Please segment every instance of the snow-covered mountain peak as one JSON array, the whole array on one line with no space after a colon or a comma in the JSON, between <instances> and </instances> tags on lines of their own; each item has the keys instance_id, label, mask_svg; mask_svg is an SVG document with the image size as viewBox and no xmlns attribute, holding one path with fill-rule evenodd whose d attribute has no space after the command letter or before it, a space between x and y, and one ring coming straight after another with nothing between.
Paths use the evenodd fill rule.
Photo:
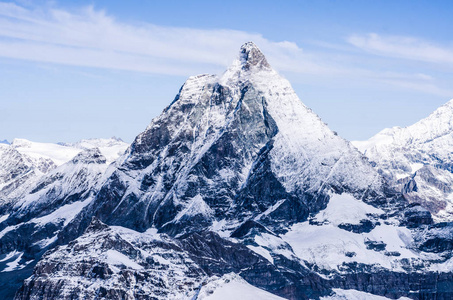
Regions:
<instances>
[{"instance_id":1,"label":"snow-covered mountain peak","mask_svg":"<svg viewBox=\"0 0 453 300\"><path fill-rule=\"evenodd\" d=\"M270 66L261 50L252 42L248 42L242 45L240 49L239 60L241 64L243 69L247 70L254 67L261 69L269 69Z\"/></svg>"},{"instance_id":2,"label":"snow-covered mountain peak","mask_svg":"<svg viewBox=\"0 0 453 300\"><path fill-rule=\"evenodd\" d=\"M229 219L232 224L247 217L268 218L270 223L275 225L274 220L263 213L269 209L275 215L290 208L298 211L284 220L289 223L305 219L309 212L319 210L329 198L328 193L332 191L339 193L347 191L360 199L369 200L372 193L377 198L384 196L382 179L357 150L331 130L318 116L302 103L289 82L270 67L259 49L251 42L241 47L239 58L220 78L212 75L192 76L186 81L173 101L135 140L128 151L120 160L112 179L107 184L118 184L122 190L114 200L104 195L97 197L96 203L101 221L119 223L121 219L138 220L126 225L133 229L146 230L152 225L169 234L179 234L191 228L185 223L192 223L194 219L202 219L196 222L207 226L222 219ZM271 192L279 195L264 198L259 195L262 189L270 188L268 182L275 182ZM106 206L110 208L119 205L108 215Z\"/></svg>"},{"instance_id":3,"label":"snow-covered mountain peak","mask_svg":"<svg viewBox=\"0 0 453 300\"><path fill-rule=\"evenodd\" d=\"M66 146L79 149L98 149L101 155L106 158L106 163L110 164L114 161L125 152L129 145L120 139L121 138L114 137L106 139L107 138L84 139L77 142L73 144L65 144Z\"/></svg>"},{"instance_id":4,"label":"snow-covered mountain peak","mask_svg":"<svg viewBox=\"0 0 453 300\"><path fill-rule=\"evenodd\" d=\"M31 147L31 141L24 139L18 138L14 138L10 145L11 145L17 148L18 147Z\"/></svg>"},{"instance_id":5,"label":"snow-covered mountain peak","mask_svg":"<svg viewBox=\"0 0 453 300\"><path fill-rule=\"evenodd\" d=\"M271 67L268 62L266 58L259 48L252 42L248 42L243 45L242 46L237 57L230 66L224 73L221 77L219 81L222 85L235 85L240 84L246 82L255 74L264 72L267 73L266 76L273 75L279 75Z\"/></svg>"},{"instance_id":6,"label":"snow-covered mountain peak","mask_svg":"<svg viewBox=\"0 0 453 300\"><path fill-rule=\"evenodd\" d=\"M420 203L434 215L434 219L440 221L450 220L453 213L453 201L451 189L447 187L449 182L453 182L452 168L453 156L451 150L453 146L453 99L437 109L427 117L408 127L396 127L385 129L366 141L357 141L352 143L373 162L380 173L390 182L403 192L406 198L413 202Z\"/></svg>"},{"instance_id":7,"label":"snow-covered mountain peak","mask_svg":"<svg viewBox=\"0 0 453 300\"><path fill-rule=\"evenodd\" d=\"M407 127L398 127L386 128L371 138L367 141L358 141L353 143L363 152L372 147L381 147L385 145L393 144L394 145L405 146L417 144L430 143L437 139L442 139L442 137L450 135L453 131L453 99L448 102L437 109L427 117Z\"/></svg>"}]
</instances>

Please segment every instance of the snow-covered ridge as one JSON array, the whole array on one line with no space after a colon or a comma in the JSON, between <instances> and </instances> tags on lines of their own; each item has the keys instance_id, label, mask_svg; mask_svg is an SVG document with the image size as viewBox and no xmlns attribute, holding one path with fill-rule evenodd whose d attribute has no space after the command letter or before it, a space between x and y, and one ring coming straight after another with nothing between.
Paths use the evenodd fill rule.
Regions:
<instances>
[{"instance_id":1,"label":"snow-covered ridge","mask_svg":"<svg viewBox=\"0 0 453 300\"><path fill-rule=\"evenodd\" d=\"M35 159L44 158L50 159L58 166L70 160L84 149L98 148L105 157L106 157L110 163L120 156L127 149L128 144L117 138L114 137L109 139L85 139L75 143L44 143L34 142L24 139L14 139L10 146L12 147L21 153Z\"/></svg>"},{"instance_id":2,"label":"snow-covered ridge","mask_svg":"<svg viewBox=\"0 0 453 300\"><path fill-rule=\"evenodd\" d=\"M27 193L26 191L32 187L41 177L50 171L68 162L85 150L97 148L105 158L105 164L110 164L127 150L128 144L115 137L110 139L93 139L85 140L72 144L61 144L33 142L25 139L14 139L10 145L0 144L0 192L1 200L17 198Z\"/></svg>"},{"instance_id":3,"label":"snow-covered ridge","mask_svg":"<svg viewBox=\"0 0 453 300\"><path fill-rule=\"evenodd\" d=\"M43 158L52 160L56 166L62 165L63 164L71 159L82 150L71 147L64 146L52 143L47 143L33 142L25 139L21 139L15 138L12 142L10 146L16 150L20 153L25 155L35 160Z\"/></svg>"},{"instance_id":4,"label":"snow-covered ridge","mask_svg":"<svg viewBox=\"0 0 453 300\"><path fill-rule=\"evenodd\" d=\"M448 102L437 109L427 117L419 121L412 125L405 127L395 127L385 129L366 141L355 141L353 142L356 147L363 152L368 149L374 146L392 145L407 146L434 142L435 139L441 138L446 135L450 135L453 131L453 99Z\"/></svg>"},{"instance_id":5,"label":"snow-covered ridge","mask_svg":"<svg viewBox=\"0 0 453 300\"><path fill-rule=\"evenodd\" d=\"M451 100L426 117L412 125L404 128L396 127L385 129L366 141L356 141L352 143L373 162L376 163L376 168L390 182L403 192L410 201L420 203L433 213L437 221L453 220L453 196L451 184L453 180L453 153L451 149L453 149L453 100Z\"/></svg>"}]
</instances>

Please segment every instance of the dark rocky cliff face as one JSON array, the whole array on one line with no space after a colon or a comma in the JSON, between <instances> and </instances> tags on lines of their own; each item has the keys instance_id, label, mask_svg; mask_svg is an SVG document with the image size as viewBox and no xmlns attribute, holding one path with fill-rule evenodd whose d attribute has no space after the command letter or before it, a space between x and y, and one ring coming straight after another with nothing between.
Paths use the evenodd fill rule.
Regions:
<instances>
[{"instance_id":1,"label":"dark rocky cliff face","mask_svg":"<svg viewBox=\"0 0 453 300\"><path fill-rule=\"evenodd\" d=\"M110 168L93 193L92 198L68 224L64 223L51 234L58 233L57 246L47 251L17 294L16 299L71 299L75 297L115 299L191 299L213 278L230 273L238 274L252 285L288 299L311 299L332 294L332 288L352 289L394 298L404 296L416 299L446 299L453 296L450 267L452 231L450 224L434 225L429 211L416 205L410 205L402 195L390 189L365 158L348 142L337 136L309 109L302 104L287 81L272 70L261 51L251 42L241 48L239 57L221 77L202 75L189 78L171 104L135 140L125 155ZM90 162L101 163L102 158L92 154Z\"/></svg>"}]
</instances>

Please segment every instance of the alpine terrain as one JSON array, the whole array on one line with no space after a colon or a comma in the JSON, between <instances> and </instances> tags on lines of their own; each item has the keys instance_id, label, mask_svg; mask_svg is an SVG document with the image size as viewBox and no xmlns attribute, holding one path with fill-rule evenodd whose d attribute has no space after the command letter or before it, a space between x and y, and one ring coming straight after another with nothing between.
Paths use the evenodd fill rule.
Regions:
<instances>
[{"instance_id":1,"label":"alpine terrain","mask_svg":"<svg viewBox=\"0 0 453 300\"><path fill-rule=\"evenodd\" d=\"M318 116L302 103L286 80L273 70L258 47L250 42L241 47L238 57L221 76L201 75L190 77L167 108L149 125L116 160L100 147L69 146L80 150L60 164L44 156L31 159L12 145L2 145L1 173L2 197L0 232L0 279L12 281L4 291L5 297L20 299L235 299L445 299L453 298L453 224L426 205L407 196L392 180L400 172L377 167L351 144L329 129ZM445 201L434 197L429 202Z\"/></svg>"},{"instance_id":2,"label":"alpine terrain","mask_svg":"<svg viewBox=\"0 0 453 300\"><path fill-rule=\"evenodd\" d=\"M453 99L439 108L426 118L408 127L403 128L397 127L383 130L367 141L353 142L355 146L371 160L380 174L384 176L396 189L402 192L407 200L412 203L418 203L431 212L436 222L447 222L453 220L453 150Z\"/></svg>"}]
</instances>

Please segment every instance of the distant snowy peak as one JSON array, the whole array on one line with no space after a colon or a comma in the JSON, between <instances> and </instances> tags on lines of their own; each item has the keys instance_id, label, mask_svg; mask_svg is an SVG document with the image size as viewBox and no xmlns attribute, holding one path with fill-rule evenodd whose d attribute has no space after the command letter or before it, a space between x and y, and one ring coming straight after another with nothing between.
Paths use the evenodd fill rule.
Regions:
<instances>
[{"instance_id":1,"label":"distant snowy peak","mask_svg":"<svg viewBox=\"0 0 453 300\"><path fill-rule=\"evenodd\" d=\"M103 156L106 158L106 162L110 163L114 161L125 152L129 145L119 138L114 137L107 139L102 138L92 139L84 139L78 142L71 144L67 144L67 146L72 147L78 149L91 149L98 148Z\"/></svg>"},{"instance_id":2,"label":"distant snowy peak","mask_svg":"<svg viewBox=\"0 0 453 300\"><path fill-rule=\"evenodd\" d=\"M15 138L12 142L10 146L19 152L33 159L37 160L41 158L48 159L52 160L57 166L61 165L65 163L71 159L80 152L80 150L52 143L47 143L33 142L25 139L21 139Z\"/></svg>"},{"instance_id":3,"label":"distant snowy peak","mask_svg":"<svg viewBox=\"0 0 453 300\"><path fill-rule=\"evenodd\" d=\"M5 139L6 140L2 140L1 139L0 144L5 144L9 145L10 143Z\"/></svg>"},{"instance_id":4,"label":"distant snowy peak","mask_svg":"<svg viewBox=\"0 0 453 300\"><path fill-rule=\"evenodd\" d=\"M96 147L100 148L118 146L124 146L129 144L125 143L122 139L115 137L113 137L108 139L104 138L83 139L75 143L70 144L72 143L64 144L64 145L77 148L89 148Z\"/></svg>"},{"instance_id":5,"label":"distant snowy peak","mask_svg":"<svg viewBox=\"0 0 453 300\"><path fill-rule=\"evenodd\" d=\"M433 142L434 140L453 133L453 99L448 102L437 109L427 117L408 127L398 127L388 128L383 130L371 138L367 141L358 141L352 142L363 152L372 147L377 146L377 147L391 144L397 146L410 146L416 144Z\"/></svg>"},{"instance_id":6,"label":"distant snowy peak","mask_svg":"<svg viewBox=\"0 0 453 300\"><path fill-rule=\"evenodd\" d=\"M385 129L366 141L357 141L352 143L375 164L377 170L391 183L398 189L403 192L409 201L421 204L431 212L436 220L441 221L453 220L453 194L450 182L453 182L453 100L450 100L427 117L412 125L404 128L398 127Z\"/></svg>"},{"instance_id":7,"label":"distant snowy peak","mask_svg":"<svg viewBox=\"0 0 453 300\"><path fill-rule=\"evenodd\" d=\"M85 139L75 143L61 143L57 144L53 143L44 143L34 142L24 139L14 139L10 146L17 150L22 154L24 154L33 159L38 159L42 158L51 160L58 166L59 166L69 161L82 151L82 150L87 149L99 148L101 152L106 158L109 163L117 159L126 150L129 145L120 139L115 137L108 139Z\"/></svg>"}]
</instances>

